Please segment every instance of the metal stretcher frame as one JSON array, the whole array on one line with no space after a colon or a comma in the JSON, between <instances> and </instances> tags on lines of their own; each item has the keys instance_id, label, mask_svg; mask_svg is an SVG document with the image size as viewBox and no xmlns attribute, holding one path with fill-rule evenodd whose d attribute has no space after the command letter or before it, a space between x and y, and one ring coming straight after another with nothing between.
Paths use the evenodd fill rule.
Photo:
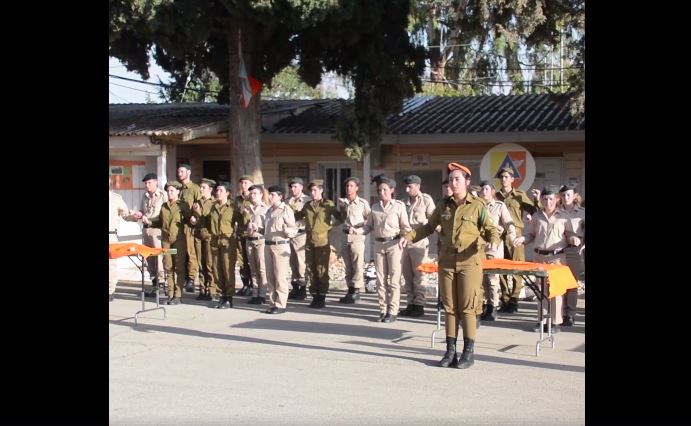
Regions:
<instances>
[{"instance_id":1,"label":"metal stretcher frame","mask_svg":"<svg viewBox=\"0 0 691 426\"><path fill-rule=\"evenodd\" d=\"M163 311L163 319L166 319L166 311L164 307L160 305L160 284L156 290L155 301L156 307L146 309L145 290L145 273L146 257L139 253L134 253L127 256L130 260L137 268L141 273L141 293L142 309L136 312L134 316L134 325L137 325L138 318L141 313L159 310L159 309ZM149 256L173 255L177 253L177 249L173 248L165 250L165 253L153 254ZM134 261L134 256L141 262L138 264Z\"/></svg>"},{"instance_id":2,"label":"metal stretcher frame","mask_svg":"<svg viewBox=\"0 0 691 426\"><path fill-rule=\"evenodd\" d=\"M555 343L551 325L551 304L549 301L549 290L547 284L547 271L538 269L532 270L507 269L499 268L497 269L483 269L483 275L517 275L523 277L524 283L535 293L539 300L540 306L538 318L539 318L540 329L539 331L540 335L536 345L536 356L539 356L540 350L540 344L545 341L550 341L552 350L555 346ZM441 314L443 306L440 299L440 293L437 285L437 328L432 332L431 341L431 347L434 348L436 335L442 329L441 324ZM545 321L542 308L544 300L547 302L547 328L548 330L546 338L543 330Z\"/></svg>"}]
</instances>

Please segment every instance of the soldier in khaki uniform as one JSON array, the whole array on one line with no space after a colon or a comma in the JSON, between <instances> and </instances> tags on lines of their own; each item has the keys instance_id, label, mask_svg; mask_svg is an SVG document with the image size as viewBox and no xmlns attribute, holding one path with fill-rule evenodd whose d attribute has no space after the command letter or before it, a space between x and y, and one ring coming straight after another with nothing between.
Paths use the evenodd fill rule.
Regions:
<instances>
[{"instance_id":1,"label":"soldier in khaki uniform","mask_svg":"<svg viewBox=\"0 0 691 426\"><path fill-rule=\"evenodd\" d=\"M249 260L247 254L247 242L245 236L244 228L241 225L238 230L237 261L240 266L240 271L239 271L243 286L236 294L246 296L252 295L253 287ZM242 212L252 204L249 198L249 188L253 185L252 178L248 175L243 175L238 180L239 193L235 199L235 209Z\"/></svg>"},{"instance_id":2,"label":"soldier in khaki uniform","mask_svg":"<svg viewBox=\"0 0 691 426\"><path fill-rule=\"evenodd\" d=\"M263 194L263 186L260 184L254 184L249 189L251 205L243 211L243 215L246 226L245 234L247 253L250 265L253 287L252 298L247 301L251 304L264 304L267 291L266 263L265 250L265 224L268 207L262 200Z\"/></svg>"},{"instance_id":3,"label":"soldier in khaki uniform","mask_svg":"<svg viewBox=\"0 0 691 426\"><path fill-rule=\"evenodd\" d=\"M534 242L534 253L533 261L539 263L549 263L566 264L565 248L569 246L567 228L569 228L568 214L558 207L558 187L551 185L542 189L540 198L542 205L542 209L533 215L526 227L522 236L517 237L514 241L515 246L523 245ZM557 296L550 300L552 315L552 333L559 333L562 322L562 308L563 296ZM539 331L539 322L534 331ZM547 332L546 323L543 330ZM542 305L538 304L538 311ZM547 309L543 308L544 315Z\"/></svg>"},{"instance_id":4,"label":"soldier in khaki uniform","mask_svg":"<svg viewBox=\"0 0 691 426\"><path fill-rule=\"evenodd\" d=\"M213 274L213 262L210 241L211 236L208 230L208 217L215 200L212 194L216 181L207 178L203 178L200 183L200 197L192 206L192 216L190 219L190 223L193 227L195 257L198 259L199 281L200 285L199 294L196 300L205 300L209 301L218 300L219 287L215 284Z\"/></svg>"},{"instance_id":5,"label":"soldier in khaki uniform","mask_svg":"<svg viewBox=\"0 0 691 426\"><path fill-rule=\"evenodd\" d=\"M113 183L112 178L109 177L109 243L118 243L117 232L117 228L120 217L124 218L130 213L126 204L120 195L115 193L112 191ZM118 280L117 273L117 259L109 259L109 300L111 303L114 299L113 295L115 291Z\"/></svg>"},{"instance_id":6,"label":"soldier in khaki uniform","mask_svg":"<svg viewBox=\"0 0 691 426\"><path fill-rule=\"evenodd\" d=\"M168 197L168 201L162 205L158 220L153 221L152 226L161 228L162 247L166 249L173 248L177 249L177 254L165 254L163 260L169 296L167 305L175 305L181 303L185 266L186 240L183 227L191 215L190 208L187 203L179 198L181 184L175 180L167 183L165 187Z\"/></svg>"},{"instance_id":7,"label":"soldier in khaki uniform","mask_svg":"<svg viewBox=\"0 0 691 426\"><path fill-rule=\"evenodd\" d=\"M424 290L422 286L422 273L416 269L429 254L429 238L424 238L416 243L407 244L402 253L402 272L405 282L407 304L406 309L399 312L400 316L420 317L424 315L424 308L426 301ZM411 229L417 229L427 223L435 208L435 203L431 196L420 191L421 179L418 175L411 175L403 179L409 196L405 203L407 213Z\"/></svg>"},{"instance_id":8,"label":"soldier in khaki uniform","mask_svg":"<svg viewBox=\"0 0 691 426\"><path fill-rule=\"evenodd\" d=\"M496 199L496 190L493 184L489 181L482 181L479 186L480 188L480 196L484 201L490 217L502 236L506 230L505 238L512 245L516 235L515 228L512 217L504 203ZM483 312L481 320L486 321L495 321L497 317L497 310L499 307L499 300L501 291L500 286L500 279L498 273L490 276L485 275L483 281L484 292L483 301ZM504 258L503 244L499 244L495 249L491 249L489 242L485 248L485 254L487 259Z\"/></svg>"},{"instance_id":9,"label":"soldier in khaki uniform","mask_svg":"<svg viewBox=\"0 0 691 426\"><path fill-rule=\"evenodd\" d=\"M521 235L524 225L522 219L522 215L524 211L532 215L539 209L539 199L533 200L523 191L512 187L514 180L514 173L512 169L508 167L500 170L498 174L502 187L496 194L496 198L504 203L508 209L512 217L516 230L516 235ZM502 275L500 281L502 292L501 300L503 305L499 312L514 313L518 311L518 302L520 293L523 286L523 282L521 277L513 276L514 286L512 291L509 290L508 280L506 276ZM525 254L524 247L519 245L515 247L504 239L504 258L514 260L525 261Z\"/></svg>"},{"instance_id":10,"label":"soldier in khaki uniform","mask_svg":"<svg viewBox=\"0 0 691 426\"><path fill-rule=\"evenodd\" d=\"M272 186L268 188L270 206L266 214L265 225L265 253L269 300L270 307L265 312L269 314L280 314L286 312L288 291L288 277L290 254L289 241L297 234L297 230L294 213L283 201L283 189L279 186Z\"/></svg>"},{"instance_id":11,"label":"soldier in khaki uniform","mask_svg":"<svg viewBox=\"0 0 691 426\"><path fill-rule=\"evenodd\" d=\"M353 304L360 298L359 293L364 287L364 268L365 236L351 233L350 228L355 229L363 227L371 210L369 202L357 195L360 181L357 177L349 177L344 181L346 192L346 197L338 200L338 207L340 218L344 223L343 232L347 234L344 240L343 257L345 268L345 280L348 286L348 291L346 295L339 299L339 303Z\"/></svg>"},{"instance_id":12,"label":"soldier in khaki uniform","mask_svg":"<svg viewBox=\"0 0 691 426\"><path fill-rule=\"evenodd\" d=\"M187 252L186 263L186 276L184 288L185 292L194 293L195 288L194 283L198 273L199 268L199 264L195 250L194 233L195 226L187 221L184 226L184 233L186 241ZM190 207L201 197L200 186L191 181L191 166L188 164L180 164L177 169L177 178L181 185L181 189L179 197Z\"/></svg>"},{"instance_id":13,"label":"soldier in khaki uniform","mask_svg":"<svg viewBox=\"0 0 691 426\"><path fill-rule=\"evenodd\" d=\"M146 190L142 196L139 210L134 212L127 220L141 220L143 225L142 234L142 244L154 248L161 248L161 229L152 226L152 223L158 218L162 206L167 200L167 194L157 186L158 182L156 173L147 173L142 180L145 184ZM152 288L150 292L145 293L146 297L155 297L158 290L158 286L165 284L165 274L163 264L163 256L149 256L147 259L147 268L152 281ZM164 285L165 293L167 297L167 286Z\"/></svg>"},{"instance_id":14,"label":"soldier in khaki uniform","mask_svg":"<svg viewBox=\"0 0 691 426\"><path fill-rule=\"evenodd\" d=\"M437 226L441 225L439 236L442 248L439 256L439 269L441 298L446 314L446 352L440 362L441 367L468 368L474 364L474 343L476 339L476 317L482 310L482 285L483 275L481 263L484 256L485 241L489 241L493 249L500 243L500 235L482 201L468 193L469 180L471 175L469 168L457 163L450 163L447 168L449 172L449 184L454 195L441 199L427 224L407 234L405 238L410 241L417 241L431 234ZM462 354L458 354L456 347L459 319L462 327L464 346Z\"/></svg>"},{"instance_id":15,"label":"soldier in khaki uniform","mask_svg":"<svg viewBox=\"0 0 691 426\"><path fill-rule=\"evenodd\" d=\"M401 260L403 246L406 242L400 237L411 231L406 208L404 203L392 197L396 184L395 180L380 176L378 183L379 202L373 204L371 210L364 227L360 229L351 228L351 233L364 234L372 232L375 240L374 248L380 316L380 321L387 323L395 322L399 311L400 295Z\"/></svg>"},{"instance_id":16,"label":"soldier in khaki uniform","mask_svg":"<svg viewBox=\"0 0 691 426\"><path fill-rule=\"evenodd\" d=\"M214 281L220 290L221 296L215 308L220 309L228 309L233 307L233 295L235 291L235 268L237 257L237 244L236 230L239 224L243 224L243 217L230 198L231 194L231 183L224 181L215 183L215 201L210 210L207 224L210 237L213 263Z\"/></svg>"},{"instance_id":17,"label":"soldier in khaki uniform","mask_svg":"<svg viewBox=\"0 0 691 426\"><path fill-rule=\"evenodd\" d=\"M572 184L568 184L561 187L559 191L562 203L561 208L568 217L570 224L568 234L570 245L565 249L565 253L568 266L577 280L585 268L583 260L582 248L584 243L585 225L585 209L576 202L576 185ZM571 326L575 325L575 315L577 310L578 290L577 288L567 290L565 297L566 305L564 316L563 326Z\"/></svg>"},{"instance_id":18,"label":"soldier in khaki uniform","mask_svg":"<svg viewBox=\"0 0 691 426\"><path fill-rule=\"evenodd\" d=\"M291 239L291 255L290 259L291 273L291 283L292 289L288 295L288 299L303 300L306 298L305 267L306 268L305 260L306 240L305 222L302 218L301 220L296 221L298 232L296 236ZM287 202L288 206L292 209L294 213L299 212L307 202L311 201L311 197L303 193L303 187L304 183L301 178L296 177L289 180L290 197Z\"/></svg>"},{"instance_id":19,"label":"soldier in khaki uniform","mask_svg":"<svg viewBox=\"0 0 691 426\"><path fill-rule=\"evenodd\" d=\"M314 299L308 307L320 309L325 307L325 298L329 288L329 262L331 249L328 238L328 234L331 228L340 223L334 203L330 200L323 198L324 182L320 179L313 179L308 187L311 193L312 201L305 204L300 212L296 213L296 219L305 219L307 236L306 245L306 262L311 275L311 284L309 290Z\"/></svg>"}]
</instances>

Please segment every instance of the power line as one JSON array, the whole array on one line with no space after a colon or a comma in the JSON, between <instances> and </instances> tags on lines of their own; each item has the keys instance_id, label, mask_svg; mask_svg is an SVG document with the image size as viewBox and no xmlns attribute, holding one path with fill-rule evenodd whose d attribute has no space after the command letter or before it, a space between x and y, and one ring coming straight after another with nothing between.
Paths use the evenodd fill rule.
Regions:
<instances>
[{"instance_id":1,"label":"power line","mask_svg":"<svg viewBox=\"0 0 691 426\"><path fill-rule=\"evenodd\" d=\"M151 94L158 95L158 93L145 90L141 89L139 89L111 82L110 84L121 87L126 88L132 90L138 91Z\"/></svg>"},{"instance_id":2,"label":"power line","mask_svg":"<svg viewBox=\"0 0 691 426\"><path fill-rule=\"evenodd\" d=\"M146 81L133 79L125 77L109 74L109 77L120 79L137 83L150 85L159 87L170 88L175 88L174 85L159 83L148 82ZM189 87L185 90L189 90L201 93L220 93L216 90L206 89L207 90L202 89L190 88ZM114 82L110 84L115 84Z\"/></svg>"},{"instance_id":3,"label":"power line","mask_svg":"<svg viewBox=\"0 0 691 426\"><path fill-rule=\"evenodd\" d=\"M116 94L111 90L109 88L109 93L115 97L123 101L128 103L132 103L132 102L128 100L123 98L120 96Z\"/></svg>"}]
</instances>

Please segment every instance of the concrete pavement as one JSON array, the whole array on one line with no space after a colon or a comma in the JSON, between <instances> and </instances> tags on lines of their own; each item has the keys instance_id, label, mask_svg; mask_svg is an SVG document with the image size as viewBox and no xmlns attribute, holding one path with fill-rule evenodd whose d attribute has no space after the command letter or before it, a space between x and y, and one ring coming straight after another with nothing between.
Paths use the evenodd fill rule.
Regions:
<instances>
[{"instance_id":1,"label":"concrete pavement","mask_svg":"<svg viewBox=\"0 0 691 426\"><path fill-rule=\"evenodd\" d=\"M464 370L437 367L445 348L443 329L438 334L434 350L430 346L430 336L436 325L435 301L429 301L424 318L402 318L391 324L375 322L379 315L375 294L366 294L357 305L343 305L337 302L343 291L329 293L325 310L308 309L309 300L289 303L287 314L268 315L261 312L267 307L246 304L247 297L234 297L234 310L211 309L210 302L195 301L196 295L185 294L181 305L166 307L166 320L160 311L145 312L134 327L133 314L141 308L140 284L134 281L120 281L109 310L109 411L111 424L421 424L585 424L585 356L584 299L580 299L576 327L564 327L556 337L556 348L544 344L538 358L534 350L538 334L531 331L536 319L535 302L521 302L518 314L506 314L493 324L484 322L478 332L474 367ZM148 298L146 307L155 306Z\"/></svg>"}]
</instances>

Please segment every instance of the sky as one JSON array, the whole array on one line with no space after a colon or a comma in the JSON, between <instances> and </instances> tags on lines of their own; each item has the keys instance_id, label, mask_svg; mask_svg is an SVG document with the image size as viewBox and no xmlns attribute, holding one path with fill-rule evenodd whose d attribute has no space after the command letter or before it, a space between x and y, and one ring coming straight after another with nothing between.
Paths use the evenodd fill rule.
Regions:
<instances>
[{"instance_id":1,"label":"sky","mask_svg":"<svg viewBox=\"0 0 691 426\"><path fill-rule=\"evenodd\" d=\"M113 104L120 103L147 103L146 96L148 91L151 101L159 103L164 101L157 96L158 87L109 77L109 103ZM135 73L126 71L125 67L116 59L111 57L109 60L109 67L108 74L120 76L142 81L142 77ZM145 81L154 83L158 83L158 76L164 83L169 81L169 75L160 67L152 61L149 69L150 79Z\"/></svg>"}]
</instances>

